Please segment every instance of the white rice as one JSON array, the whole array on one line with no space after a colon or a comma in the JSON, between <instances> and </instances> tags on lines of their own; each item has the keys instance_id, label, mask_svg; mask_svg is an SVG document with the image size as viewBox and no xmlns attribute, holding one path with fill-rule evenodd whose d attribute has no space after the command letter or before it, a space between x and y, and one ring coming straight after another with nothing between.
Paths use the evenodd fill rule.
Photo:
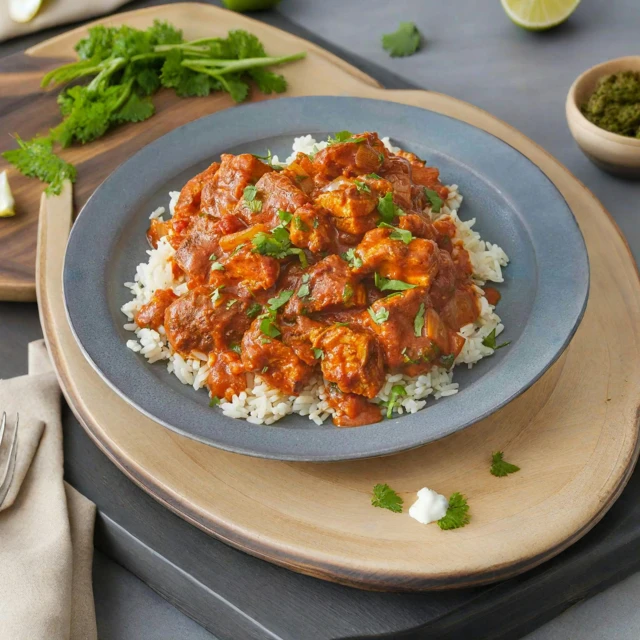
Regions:
<instances>
[{"instance_id":1,"label":"white rice","mask_svg":"<svg viewBox=\"0 0 640 640\"><path fill-rule=\"evenodd\" d=\"M164 360L168 370L184 384L191 385L196 390L205 386L209 370L207 354L196 352L186 359L173 351L167 340L163 326L159 330L141 329L132 321L137 310L149 301L156 290L171 288L176 295L182 295L188 291L184 277L174 279L170 260L175 251L166 239L162 237L156 249L147 250L148 260L137 266L133 282L124 283L134 297L121 308L129 321L124 326L125 330L135 332L136 339L127 340L126 346L133 351L141 354L151 363ZM271 424L291 413L307 416L319 426L334 412L326 400L327 391L322 378L317 376L309 382L299 396L289 396L271 387L258 375L248 374L248 388L228 401L221 402L220 407L224 415L256 424ZM476 220L462 221L457 214L463 200L456 184L449 186L449 197L438 214L431 213L433 218L449 214L456 225L457 235L470 255L474 281L479 285L489 282L503 282L502 268L508 264L509 258L499 246L483 240L473 228ZM394 385L402 385L407 393L396 400L395 410L399 414L416 412L425 407L429 397L437 399L458 393L459 384L453 381L454 371L436 367L428 373L415 377L398 374L387 374L385 383L373 403L383 403L389 401ZM466 340L463 348L455 362L455 366L465 364L470 368L482 358L492 355L494 350L483 345L483 341L494 329L497 337L504 329L501 320L487 300L479 286L476 289L481 307L480 315L475 323L462 327L459 332ZM327 141L318 142L310 135L295 138L291 154L283 164L292 162L298 152L310 153L327 147ZM179 192L169 192L169 213L173 215ZM162 220L166 211L164 207L158 207L149 218ZM382 141L392 153L398 150L386 136ZM271 162L281 164L276 155Z\"/></svg>"}]
</instances>

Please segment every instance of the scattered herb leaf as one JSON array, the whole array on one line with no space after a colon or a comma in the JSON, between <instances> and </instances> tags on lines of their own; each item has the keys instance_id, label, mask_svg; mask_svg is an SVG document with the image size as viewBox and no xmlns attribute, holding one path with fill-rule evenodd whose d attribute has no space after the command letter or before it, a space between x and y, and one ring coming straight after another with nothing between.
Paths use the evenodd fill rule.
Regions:
<instances>
[{"instance_id":1,"label":"scattered herb leaf","mask_svg":"<svg viewBox=\"0 0 640 640\"><path fill-rule=\"evenodd\" d=\"M404 211L393 202L393 192L389 192L383 197L379 197L378 202L377 209L381 217L382 221L388 224L391 224L396 216L404 215Z\"/></svg>"},{"instance_id":2,"label":"scattered herb leaf","mask_svg":"<svg viewBox=\"0 0 640 640\"><path fill-rule=\"evenodd\" d=\"M376 484L373 489L373 495L371 499L371 504L375 507L384 508L396 513L401 513L403 509L403 500L394 490L390 488L388 484Z\"/></svg>"},{"instance_id":3,"label":"scattered herb leaf","mask_svg":"<svg viewBox=\"0 0 640 640\"><path fill-rule=\"evenodd\" d=\"M355 180L354 179L354 183L358 192L363 193L371 193L371 190L369 186L365 183L361 181Z\"/></svg>"},{"instance_id":4,"label":"scattered herb leaf","mask_svg":"<svg viewBox=\"0 0 640 640\"><path fill-rule=\"evenodd\" d=\"M353 297L354 293L353 287L348 283L347 282L344 286L342 294L342 298L345 303L347 302Z\"/></svg>"},{"instance_id":5,"label":"scattered herb leaf","mask_svg":"<svg viewBox=\"0 0 640 640\"><path fill-rule=\"evenodd\" d=\"M501 450L492 454L492 464L490 468L490 473L497 477L503 477L520 470L520 467L507 462L503 458L504 454Z\"/></svg>"},{"instance_id":6,"label":"scattered herb leaf","mask_svg":"<svg viewBox=\"0 0 640 640\"><path fill-rule=\"evenodd\" d=\"M293 217L293 214L281 209L279 209L278 212L278 216L279 218L285 225L289 223Z\"/></svg>"},{"instance_id":7,"label":"scattered herb leaf","mask_svg":"<svg viewBox=\"0 0 640 640\"><path fill-rule=\"evenodd\" d=\"M470 517L468 513L469 507L466 498L461 494L457 492L451 495L449 499L449 505L446 513L444 517L437 521L439 527L443 530L449 530L463 527L470 522Z\"/></svg>"},{"instance_id":8,"label":"scattered herb leaf","mask_svg":"<svg viewBox=\"0 0 640 640\"><path fill-rule=\"evenodd\" d=\"M355 252L355 248L352 247L342 254L341 255L342 258L349 263L352 268L357 269L361 267L364 262L357 256Z\"/></svg>"},{"instance_id":9,"label":"scattered herb leaf","mask_svg":"<svg viewBox=\"0 0 640 640\"><path fill-rule=\"evenodd\" d=\"M411 22L401 22L396 32L382 35L382 46L388 52L391 57L403 57L412 55L419 49L421 41L421 35L416 25Z\"/></svg>"},{"instance_id":10,"label":"scattered herb leaf","mask_svg":"<svg viewBox=\"0 0 640 640\"><path fill-rule=\"evenodd\" d=\"M414 238L411 231L399 228L385 222L381 222L378 226L380 227L393 229L389 237L394 240L398 240L403 242L408 245Z\"/></svg>"},{"instance_id":11,"label":"scattered herb leaf","mask_svg":"<svg viewBox=\"0 0 640 640\"><path fill-rule=\"evenodd\" d=\"M499 345L496 345L496 329L494 328L489 335L488 335L482 340L482 344L487 347L493 349L494 351L509 345L512 341L508 341Z\"/></svg>"},{"instance_id":12,"label":"scattered herb leaf","mask_svg":"<svg viewBox=\"0 0 640 640\"><path fill-rule=\"evenodd\" d=\"M293 218L293 223L296 230L300 231L305 232L309 231L309 228L304 221L299 215L298 215Z\"/></svg>"},{"instance_id":13,"label":"scattered herb leaf","mask_svg":"<svg viewBox=\"0 0 640 640\"><path fill-rule=\"evenodd\" d=\"M319 360L323 359L324 355L324 352L319 348L313 348L314 357Z\"/></svg>"},{"instance_id":14,"label":"scattered herb leaf","mask_svg":"<svg viewBox=\"0 0 640 640\"><path fill-rule=\"evenodd\" d=\"M387 419L391 419L393 411L397 404L399 405L398 401L402 396L406 396L406 390L404 386L400 385L394 385L391 390L390 394L389 399L386 404L387 408L386 417Z\"/></svg>"},{"instance_id":15,"label":"scattered herb leaf","mask_svg":"<svg viewBox=\"0 0 640 640\"><path fill-rule=\"evenodd\" d=\"M283 290L275 297L269 299L268 301L270 310L275 311L281 307L286 304L293 294L293 290Z\"/></svg>"},{"instance_id":16,"label":"scattered herb leaf","mask_svg":"<svg viewBox=\"0 0 640 640\"><path fill-rule=\"evenodd\" d=\"M385 307L381 306L375 312L372 307L368 307L368 312L373 321L378 325L382 324L388 320L389 316L389 312Z\"/></svg>"},{"instance_id":17,"label":"scattered herb leaf","mask_svg":"<svg viewBox=\"0 0 640 640\"><path fill-rule=\"evenodd\" d=\"M217 396L212 396L209 403L209 407L214 407L219 405L221 401Z\"/></svg>"},{"instance_id":18,"label":"scattered herb leaf","mask_svg":"<svg viewBox=\"0 0 640 640\"><path fill-rule=\"evenodd\" d=\"M429 189L425 187L424 192L431 205L431 210L435 213L440 213L443 203L443 201L437 193L433 190Z\"/></svg>"},{"instance_id":19,"label":"scattered herb leaf","mask_svg":"<svg viewBox=\"0 0 640 640\"><path fill-rule=\"evenodd\" d=\"M255 302L247 309L246 314L248 317L253 319L257 317L262 311L262 307L259 303Z\"/></svg>"},{"instance_id":20,"label":"scattered herb leaf","mask_svg":"<svg viewBox=\"0 0 640 640\"><path fill-rule=\"evenodd\" d=\"M425 307L424 303L421 303L418 311L414 319L414 335L417 337L421 337L425 322Z\"/></svg>"},{"instance_id":21,"label":"scattered herb leaf","mask_svg":"<svg viewBox=\"0 0 640 640\"><path fill-rule=\"evenodd\" d=\"M375 285L379 290L384 291L388 290L393 291L402 291L412 289L416 287L416 285L410 284L399 280L389 279L379 275L376 271L374 277L374 281Z\"/></svg>"}]
</instances>

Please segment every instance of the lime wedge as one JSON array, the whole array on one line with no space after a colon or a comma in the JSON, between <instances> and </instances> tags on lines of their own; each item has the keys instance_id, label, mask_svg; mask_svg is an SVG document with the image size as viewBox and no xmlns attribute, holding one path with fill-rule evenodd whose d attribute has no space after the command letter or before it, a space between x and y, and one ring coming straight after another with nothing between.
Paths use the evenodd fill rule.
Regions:
<instances>
[{"instance_id":1,"label":"lime wedge","mask_svg":"<svg viewBox=\"0 0 640 640\"><path fill-rule=\"evenodd\" d=\"M563 23L573 13L581 0L501 0L502 6L509 18L517 25L527 30L538 31L549 29Z\"/></svg>"},{"instance_id":2,"label":"lime wedge","mask_svg":"<svg viewBox=\"0 0 640 640\"><path fill-rule=\"evenodd\" d=\"M15 204L8 180L6 171L2 171L0 174L0 218L5 217L11 217L15 215Z\"/></svg>"},{"instance_id":3,"label":"lime wedge","mask_svg":"<svg viewBox=\"0 0 640 640\"><path fill-rule=\"evenodd\" d=\"M26 23L31 21L36 16L42 5L43 0L9 0L9 15L12 20L19 23Z\"/></svg>"}]
</instances>

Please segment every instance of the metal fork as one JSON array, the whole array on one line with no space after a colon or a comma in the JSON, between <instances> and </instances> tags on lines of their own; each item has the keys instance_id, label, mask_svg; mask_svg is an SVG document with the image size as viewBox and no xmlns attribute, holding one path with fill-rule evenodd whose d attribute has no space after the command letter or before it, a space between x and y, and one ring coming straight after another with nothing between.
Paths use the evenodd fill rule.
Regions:
<instances>
[{"instance_id":1,"label":"metal fork","mask_svg":"<svg viewBox=\"0 0 640 640\"><path fill-rule=\"evenodd\" d=\"M8 492L14 475L17 452L17 438L19 423L19 414L16 414L16 421L12 437L7 450L6 460L3 462L0 457L0 508ZM0 450L2 449L6 428L7 417L4 411L0 423Z\"/></svg>"}]
</instances>

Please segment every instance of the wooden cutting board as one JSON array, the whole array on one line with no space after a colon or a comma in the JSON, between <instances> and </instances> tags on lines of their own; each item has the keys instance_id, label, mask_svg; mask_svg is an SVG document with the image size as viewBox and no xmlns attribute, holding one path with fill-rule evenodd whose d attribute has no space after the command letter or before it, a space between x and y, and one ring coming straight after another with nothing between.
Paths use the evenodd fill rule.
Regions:
<instances>
[{"instance_id":1,"label":"wooden cutting board","mask_svg":"<svg viewBox=\"0 0 640 640\"><path fill-rule=\"evenodd\" d=\"M65 394L72 408L95 442L128 476L168 508L205 531L242 550L291 569L336 582L372 589L424 590L482 584L513 576L552 557L580 538L599 521L624 488L638 456L638 415L640 404L640 285L634 260L616 226L591 193L547 153L511 127L475 107L443 95L420 91L387 91L318 53L318 60L332 70L306 85L315 93L340 93L390 100L427 108L457 118L496 135L529 157L557 185L580 223L589 251L592 279L589 304L582 324L565 354L531 389L497 413L458 434L415 450L384 458L343 463L310 464L254 459L221 451L177 435L136 412L105 385L83 357L70 331L63 304L61 278L66 238L72 222L70 192L43 202L40 221L37 285L43 329ZM423 527L408 517L370 507L370 491L376 482L386 482L401 492L408 507L420 487L427 485L447 494L462 490L469 498L473 522L462 530L443 532L434 525ZM183 27L192 23L194 36L204 33L205 16L229 16L211 7L191 5L189 11L171 14L171 21ZM503 448L522 471L501 480L488 474L490 453ZM251 27L272 50L287 37L297 49L301 41L253 22ZM127 142L121 159L146 140ZM140 12L117 16L122 22L135 23ZM57 44L78 39L78 32L56 39ZM163 17L165 7L154 10L154 16ZM310 77L309 67L302 67L300 75ZM239 25L246 19L233 16Z\"/></svg>"},{"instance_id":2,"label":"wooden cutting board","mask_svg":"<svg viewBox=\"0 0 640 640\"><path fill-rule=\"evenodd\" d=\"M127 25L146 29L155 19L163 19L182 28L187 39L206 36L225 36L230 29L243 28L255 34L265 43L269 54L280 56L306 50L307 58L302 63L293 63L281 68L289 83L288 95L348 94L354 80L373 86L378 86L374 80L314 44L244 16L204 4L186 3L145 9L100 19L99 24L121 24L125 15ZM40 81L45 72L76 57L73 47L86 33L84 26L46 41L24 52L0 60L0 152L13 147L9 134L18 133L24 140L45 133L60 121L56 99L59 89L45 91L40 88ZM77 166L78 178L74 188L74 207L77 212L101 182L125 159L138 149L174 128L205 115L231 107L235 104L227 94L218 93L204 98L180 99L171 91L161 91L152 98L158 112L147 121L117 128L102 138L85 146L75 146L62 152L62 157ZM25 178L0 157L0 171L8 168L10 183L16 199L17 216L0 220L0 300L35 300L35 257L39 203L43 185L34 179ZM249 101L255 102L280 96L265 96L253 90ZM345 71L335 75L336 68Z\"/></svg>"}]
</instances>

